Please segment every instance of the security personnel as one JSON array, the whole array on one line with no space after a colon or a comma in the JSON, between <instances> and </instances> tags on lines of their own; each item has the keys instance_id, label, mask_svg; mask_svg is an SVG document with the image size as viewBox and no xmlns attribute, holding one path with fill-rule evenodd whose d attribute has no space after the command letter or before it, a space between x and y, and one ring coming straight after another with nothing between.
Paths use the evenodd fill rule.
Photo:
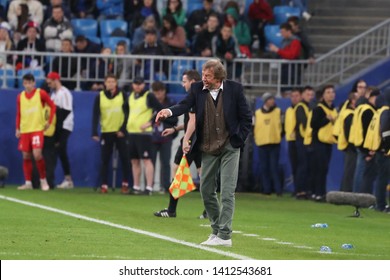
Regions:
<instances>
[{"instance_id":1,"label":"security personnel","mask_svg":"<svg viewBox=\"0 0 390 280\"><path fill-rule=\"evenodd\" d=\"M322 100L313 110L310 125L312 129L312 141L315 163L314 169L315 201L320 202L324 201L326 192L326 179L327 175L332 152L332 144L336 144L336 140L333 134L333 125L337 117L337 112L333 105L333 102L335 98L335 91L333 85L325 85L321 92Z\"/></svg>"},{"instance_id":2,"label":"security personnel","mask_svg":"<svg viewBox=\"0 0 390 280\"><path fill-rule=\"evenodd\" d=\"M291 105L292 106L288 107L285 113L284 124L285 137L288 144L288 150L290 163L292 170L293 177L295 190L294 193L296 193L296 184L295 186L296 173L298 162L297 156L296 139L296 133L295 129L296 125L296 120L295 116L296 112L296 105L300 102L301 98L301 93L300 89L293 89L290 95Z\"/></svg>"},{"instance_id":3,"label":"security personnel","mask_svg":"<svg viewBox=\"0 0 390 280\"><path fill-rule=\"evenodd\" d=\"M307 127L308 129L307 123L310 112L309 104L314 97L314 91L312 87L306 86L303 90L301 95L302 99L297 105L295 114L294 118L296 123L295 132L296 138L297 160L297 172L295 181L296 191L296 195L295 193L297 199L306 199L309 189L309 181L308 183L310 177L309 172L309 147L303 143L305 138Z\"/></svg>"},{"instance_id":4,"label":"security personnel","mask_svg":"<svg viewBox=\"0 0 390 280\"><path fill-rule=\"evenodd\" d=\"M121 161L122 169L122 187L121 192L124 194L128 193L129 165L127 144L126 131L126 126L128 115L128 107L126 101L126 95L117 88L117 77L112 74L108 74L104 79L105 90L100 92L96 97L95 100L93 112L92 139L96 141L100 141L101 147L101 154L102 164L100 173L101 175L101 186L100 193L108 193L108 169L110 160L113 153L114 145L116 146ZM100 138L98 135L98 126L100 120L101 132Z\"/></svg>"},{"instance_id":5,"label":"security personnel","mask_svg":"<svg viewBox=\"0 0 390 280\"><path fill-rule=\"evenodd\" d=\"M334 127L334 131L339 130L337 134L337 146L338 150L343 151L344 155L344 162L343 175L341 183L340 190L350 192L352 191L353 182L353 178L355 170L356 164L356 159L357 155L355 146L348 141L351 129L352 121L356 104L358 97L357 92L351 92L348 97L347 101L345 102L346 106L343 106L336 121L339 127L337 128Z\"/></svg>"},{"instance_id":6,"label":"security personnel","mask_svg":"<svg viewBox=\"0 0 390 280\"><path fill-rule=\"evenodd\" d=\"M375 152L376 168L375 193L376 199L376 203L375 210L390 213L390 209L387 203L386 198L386 190L388 183L390 179L390 158L387 154L386 150L382 143L381 125L383 127L383 122L387 122L389 111L389 106L385 104L385 98L380 94L376 99L375 104L378 109L374 115L369 126L363 146L365 148L369 150L372 156Z\"/></svg>"},{"instance_id":7,"label":"security personnel","mask_svg":"<svg viewBox=\"0 0 390 280\"><path fill-rule=\"evenodd\" d=\"M152 136L153 130L152 126L153 122L153 111L160 111L163 107L153 94L146 90L145 89L145 83L143 77L135 77L132 84L133 90L130 94L128 100L129 116L126 128L129 135L129 151L131 162L133 178L133 192L131 193L137 194L141 193L140 179L141 173L141 159L145 170L146 183L145 194L151 195L153 190L153 186L154 168L152 160Z\"/></svg>"},{"instance_id":8,"label":"security personnel","mask_svg":"<svg viewBox=\"0 0 390 280\"><path fill-rule=\"evenodd\" d=\"M46 175L47 181L51 189L55 189L55 172L57 160L57 154L55 144L56 142L55 137L55 133L57 122L57 118L54 114L53 120L50 125L48 129L44 131L44 140L43 155L46 165ZM45 104L44 108L44 112L45 120L48 121L50 116L51 107Z\"/></svg>"},{"instance_id":9,"label":"security personnel","mask_svg":"<svg viewBox=\"0 0 390 280\"><path fill-rule=\"evenodd\" d=\"M380 93L379 89L375 89L370 92L368 101L360 105L355 109L349 138L349 142L353 143L357 150L357 159L354 177L353 192L357 192L372 193L373 189L373 184L375 177L375 160L369 154L369 150L364 148L363 146L370 123L376 110L375 103L376 98Z\"/></svg>"},{"instance_id":10,"label":"security personnel","mask_svg":"<svg viewBox=\"0 0 390 280\"><path fill-rule=\"evenodd\" d=\"M280 148L282 130L281 119L281 112L280 108L276 107L275 99L271 93L265 93L262 98L263 102L263 106L255 112L255 120L254 133L255 143L259 148L260 172L263 193L268 195L272 193L272 185L278 197L282 195L282 187L278 171L278 167Z\"/></svg>"}]
</instances>

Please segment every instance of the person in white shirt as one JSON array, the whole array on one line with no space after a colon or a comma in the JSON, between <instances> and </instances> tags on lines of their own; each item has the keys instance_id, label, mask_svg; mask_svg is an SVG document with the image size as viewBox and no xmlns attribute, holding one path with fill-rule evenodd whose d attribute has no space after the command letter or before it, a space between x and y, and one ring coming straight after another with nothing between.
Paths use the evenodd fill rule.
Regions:
<instances>
[{"instance_id":1,"label":"person in white shirt","mask_svg":"<svg viewBox=\"0 0 390 280\"><path fill-rule=\"evenodd\" d=\"M56 146L63 170L64 174L64 181L56 188L66 189L73 188L73 181L71 176L70 167L69 161L67 153L67 142L70 135L73 130L74 125L73 104L73 98L71 92L65 87L61 83L59 74L56 72L50 72L47 76L46 80L48 85L51 90L51 98L57 107L57 119L55 136L56 138Z\"/></svg>"}]
</instances>

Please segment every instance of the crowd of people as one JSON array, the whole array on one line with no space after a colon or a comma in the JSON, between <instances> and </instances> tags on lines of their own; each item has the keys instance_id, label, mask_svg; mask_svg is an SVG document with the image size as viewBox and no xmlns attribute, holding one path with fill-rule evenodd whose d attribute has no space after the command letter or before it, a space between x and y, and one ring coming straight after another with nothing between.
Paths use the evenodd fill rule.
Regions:
<instances>
[{"instance_id":1,"label":"crowd of people","mask_svg":"<svg viewBox=\"0 0 390 280\"><path fill-rule=\"evenodd\" d=\"M112 0L82 1L54 0L47 1L29 0L4 1L3 13L0 17L0 50L20 50L24 55L0 57L0 68L7 68L16 71L23 69L41 68L47 73L54 71L60 74L65 85L71 90L76 89L75 76L80 74L83 79L95 79L101 82L82 82L81 86L82 90L98 90L102 88L105 75L109 73L116 74L120 83L131 80L136 76L150 77L150 70L168 76L168 63L155 61L153 67L146 62L129 59L117 59L95 58L83 58L80 67L75 57L53 55L52 59L31 55L32 52L46 52L76 54L115 54L119 56L127 54L197 56L208 58L217 57L225 61L228 71L228 77L237 80L242 79L242 72L240 63L233 69L232 61L236 58L266 57L290 59L307 59L314 62L314 51L305 33L300 26L300 16L293 16L285 25L281 25L281 31L284 39L280 48L273 45L266 45L265 26L274 23L273 7L265 0L254 0L245 12L246 1L222 1L204 0L202 6L187 13L182 0L166 0L163 9L159 10L157 0L131 1ZM101 44L86 34L76 34L72 27L71 19L90 18L99 20L112 19L120 19L128 24L127 30L115 29L110 36L117 36L127 39L119 42L115 47L106 47L106 38L100 37ZM299 83L301 70L292 70L285 68L283 84ZM191 7L191 2L187 1L187 7ZM279 5L286 4L281 1Z\"/></svg>"}]
</instances>

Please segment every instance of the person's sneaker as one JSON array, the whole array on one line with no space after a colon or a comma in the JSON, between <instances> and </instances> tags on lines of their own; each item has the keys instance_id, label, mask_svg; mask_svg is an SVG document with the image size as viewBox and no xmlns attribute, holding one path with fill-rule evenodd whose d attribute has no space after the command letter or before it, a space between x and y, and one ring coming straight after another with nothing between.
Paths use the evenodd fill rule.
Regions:
<instances>
[{"instance_id":1,"label":"person's sneaker","mask_svg":"<svg viewBox=\"0 0 390 280\"><path fill-rule=\"evenodd\" d=\"M217 235L216 237L210 240L211 241L206 241L202 243L202 245L215 246L220 246L231 247L232 245L232 240L230 239L225 240L220 238Z\"/></svg>"},{"instance_id":2,"label":"person's sneaker","mask_svg":"<svg viewBox=\"0 0 390 280\"><path fill-rule=\"evenodd\" d=\"M122 194L129 194L129 189L128 185L122 184L121 191Z\"/></svg>"},{"instance_id":3,"label":"person's sneaker","mask_svg":"<svg viewBox=\"0 0 390 280\"><path fill-rule=\"evenodd\" d=\"M26 184L22 185L18 187L17 186L17 190L29 190L33 189L32 184Z\"/></svg>"},{"instance_id":4,"label":"person's sneaker","mask_svg":"<svg viewBox=\"0 0 390 280\"><path fill-rule=\"evenodd\" d=\"M176 217L176 212L168 212L168 208L164 209L160 211L154 213L155 216L157 217L174 218Z\"/></svg>"},{"instance_id":5,"label":"person's sneaker","mask_svg":"<svg viewBox=\"0 0 390 280\"><path fill-rule=\"evenodd\" d=\"M209 245L209 244L213 239L217 238L217 235L213 234L210 234L207 240L201 243L201 245Z\"/></svg>"},{"instance_id":6,"label":"person's sneaker","mask_svg":"<svg viewBox=\"0 0 390 280\"><path fill-rule=\"evenodd\" d=\"M197 218L201 219L207 219L208 218L206 210L204 210L202 214Z\"/></svg>"},{"instance_id":7,"label":"person's sneaker","mask_svg":"<svg viewBox=\"0 0 390 280\"><path fill-rule=\"evenodd\" d=\"M148 187L146 187L144 193L147 195L152 195L153 193L153 189Z\"/></svg>"},{"instance_id":8,"label":"person's sneaker","mask_svg":"<svg viewBox=\"0 0 390 280\"><path fill-rule=\"evenodd\" d=\"M40 180L41 190L44 191L49 191L50 189L50 187L46 179L42 179Z\"/></svg>"},{"instance_id":9,"label":"person's sneaker","mask_svg":"<svg viewBox=\"0 0 390 280\"><path fill-rule=\"evenodd\" d=\"M106 185L102 185L100 191L100 193L104 194L108 193L108 186Z\"/></svg>"},{"instance_id":10,"label":"person's sneaker","mask_svg":"<svg viewBox=\"0 0 390 280\"><path fill-rule=\"evenodd\" d=\"M57 185L57 188L60 189L72 189L74 186L72 181L68 180L64 180L61 184Z\"/></svg>"}]
</instances>

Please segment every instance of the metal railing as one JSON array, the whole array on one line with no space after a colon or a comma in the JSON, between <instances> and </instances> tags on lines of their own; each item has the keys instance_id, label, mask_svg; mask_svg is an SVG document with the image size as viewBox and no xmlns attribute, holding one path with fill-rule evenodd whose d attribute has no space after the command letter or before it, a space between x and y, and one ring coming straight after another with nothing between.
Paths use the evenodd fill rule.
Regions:
<instances>
[{"instance_id":1,"label":"metal railing","mask_svg":"<svg viewBox=\"0 0 390 280\"><path fill-rule=\"evenodd\" d=\"M152 56L146 55L115 55L87 54L40 52L27 52L7 51L0 54L5 62L6 57L13 61L8 67L10 69L0 69L0 80L1 88L14 87L21 87L21 76L27 71L33 71L38 82L42 82L48 72L55 70L59 72L64 82L72 84L71 89L80 90L88 90L97 85L101 85L106 74L112 72L118 76L120 85L130 85L133 78L138 75L143 76L148 84L156 80L163 80L168 86L169 93L182 92L181 83L183 70L195 69L201 72L201 67L208 58L200 57ZM367 61L374 62L390 56L390 18L318 58L315 63L310 64L305 60L294 60L243 58L238 58L229 63L225 62L229 78L241 81L244 85L260 95L266 90L280 94L283 89L307 85L316 87L329 83L341 83L348 78L348 73L356 69ZM20 71L13 71L21 65L24 70Z\"/></svg>"}]
</instances>

